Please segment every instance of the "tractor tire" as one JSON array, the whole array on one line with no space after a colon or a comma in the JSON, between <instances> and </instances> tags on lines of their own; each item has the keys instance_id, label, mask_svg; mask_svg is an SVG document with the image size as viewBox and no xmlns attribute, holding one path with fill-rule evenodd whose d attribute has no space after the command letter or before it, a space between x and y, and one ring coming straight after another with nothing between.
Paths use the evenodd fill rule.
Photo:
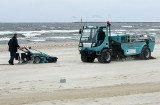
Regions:
<instances>
[{"instance_id":1,"label":"tractor tire","mask_svg":"<svg viewBox=\"0 0 160 105\"><path fill-rule=\"evenodd\" d=\"M33 59L33 63L36 64L40 63L41 60L39 56L35 56Z\"/></svg>"},{"instance_id":2,"label":"tractor tire","mask_svg":"<svg viewBox=\"0 0 160 105\"><path fill-rule=\"evenodd\" d=\"M146 46L144 46L142 50L140 55L139 56L140 59L143 60L149 60L151 56L151 52L149 48Z\"/></svg>"},{"instance_id":3,"label":"tractor tire","mask_svg":"<svg viewBox=\"0 0 160 105\"><path fill-rule=\"evenodd\" d=\"M81 60L82 62L86 62L90 63L94 62L95 58L96 57L90 57L82 56L81 54Z\"/></svg>"},{"instance_id":4,"label":"tractor tire","mask_svg":"<svg viewBox=\"0 0 160 105\"><path fill-rule=\"evenodd\" d=\"M98 56L98 61L101 63L110 63L111 61L111 57L112 59L110 50L106 49L102 51L101 55Z\"/></svg>"},{"instance_id":5,"label":"tractor tire","mask_svg":"<svg viewBox=\"0 0 160 105\"><path fill-rule=\"evenodd\" d=\"M95 59L95 57L89 57L87 58L89 63L93 63Z\"/></svg>"},{"instance_id":6,"label":"tractor tire","mask_svg":"<svg viewBox=\"0 0 160 105\"><path fill-rule=\"evenodd\" d=\"M81 54L81 61L83 62L87 62L88 61L86 56L82 56Z\"/></svg>"}]
</instances>

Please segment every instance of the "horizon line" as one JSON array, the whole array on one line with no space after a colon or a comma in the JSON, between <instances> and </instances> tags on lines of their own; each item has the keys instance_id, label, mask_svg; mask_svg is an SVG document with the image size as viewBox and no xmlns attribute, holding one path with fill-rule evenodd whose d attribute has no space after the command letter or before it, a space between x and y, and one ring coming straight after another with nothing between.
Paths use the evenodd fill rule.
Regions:
<instances>
[{"instance_id":1,"label":"horizon line","mask_svg":"<svg viewBox=\"0 0 160 105\"><path fill-rule=\"evenodd\" d=\"M76 22L0 22L1 23L107 23L104 21L82 21L84 22L78 21L74 21ZM160 23L160 21L109 21L112 23Z\"/></svg>"}]
</instances>

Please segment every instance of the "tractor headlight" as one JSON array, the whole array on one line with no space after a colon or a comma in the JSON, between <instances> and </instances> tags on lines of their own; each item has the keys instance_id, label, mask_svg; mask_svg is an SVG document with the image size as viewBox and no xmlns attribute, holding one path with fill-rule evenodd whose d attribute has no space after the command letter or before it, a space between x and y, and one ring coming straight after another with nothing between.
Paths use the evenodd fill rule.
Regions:
<instances>
[{"instance_id":1,"label":"tractor headlight","mask_svg":"<svg viewBox=\"0 0 160 105\"><path fill-rule=\"evenodd\" d=\"M88 26L83 26L83 29L86 29L87 27Z\"/></svg>"},{"instance_id":2,"label":"tractor headlight","mask_svg":"<svg viewBox=\"0 0 160 105\"><path fill-rule=\"evenodd\" d=\"M91 47L95 47L96 45L96 43L92 43Z\"/></svg>"},{"instance_id":3,"label":"tractor headlight","mask_svg":"<svg viewBox=\"0 0 160 105\"><path fill-rule=\"evenodd\" d=\"M79 47L83 47L83 43L79 43Z\"/></svg>"}]
</instances>

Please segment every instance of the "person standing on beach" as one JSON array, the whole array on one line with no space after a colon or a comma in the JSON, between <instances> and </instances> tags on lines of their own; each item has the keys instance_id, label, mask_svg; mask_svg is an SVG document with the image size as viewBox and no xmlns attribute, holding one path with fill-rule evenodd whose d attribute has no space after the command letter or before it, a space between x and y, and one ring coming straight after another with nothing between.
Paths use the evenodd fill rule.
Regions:
<instances>
[{"instance_id":1,"label":"person standing on beach","mask_svg":"<svg viewBox=\"0 0 160 105\"><path fill-rule=\"evenodd\" d=\"M21 47L18 45L17 34L15 33L11 39L10 39L8 43L10 55L10 60L8 61L10 65L14 65L14 59L16 56L17 49Z\"/></svg>"}]
</instances>

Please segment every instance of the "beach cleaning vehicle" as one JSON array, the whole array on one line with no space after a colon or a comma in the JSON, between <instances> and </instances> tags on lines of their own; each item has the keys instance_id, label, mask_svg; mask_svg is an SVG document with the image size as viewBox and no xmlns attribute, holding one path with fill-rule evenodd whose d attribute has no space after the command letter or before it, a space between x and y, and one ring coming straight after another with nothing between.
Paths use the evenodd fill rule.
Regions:
<instances>
[{"instance_id":1,"label":"beach cleaning vehicle","mask_svg":"<svg viewBox=\"0 0 160 105\"><path fill-rule=\"evenodd\" d=\"M25 53L21 53L21 58L20 58L18 53L17 56L18 54L17 59L18 59L19 57L22 62L23 63L29 62L30 60L33 64L44 63L56 63L58 58L53 56L51 56L42 52L39 51L30 47L29 48L25 47L23 47L19 49ZM33 50L37 52L33 52L30 50Z\"/></svg>"},{"instance_id":2,"label":"beach cleaning vehicle","mask_svg":"<svg viewBox=\"0 0 160 105\"><path fill-rule=\"evenodd\" d=\"M95 58L97 58L100 63L109 63L113 60L121 59L129 57L134 57L139 58L145 60L147 60L151 58L151 52L153 52L155 44L155 40L154 36L150 35L138 35L120 34L111 34L111 25L108 21L106 26L83 26L83 29L80 29L79 32L81 34L79 44L79 51L81 55L81 61L84 62L94 62ZM100 30L102 31L104 32L100 32ZM103 33L104 35L104 36L102 35Z\"/></svg>"}]
</instances>

